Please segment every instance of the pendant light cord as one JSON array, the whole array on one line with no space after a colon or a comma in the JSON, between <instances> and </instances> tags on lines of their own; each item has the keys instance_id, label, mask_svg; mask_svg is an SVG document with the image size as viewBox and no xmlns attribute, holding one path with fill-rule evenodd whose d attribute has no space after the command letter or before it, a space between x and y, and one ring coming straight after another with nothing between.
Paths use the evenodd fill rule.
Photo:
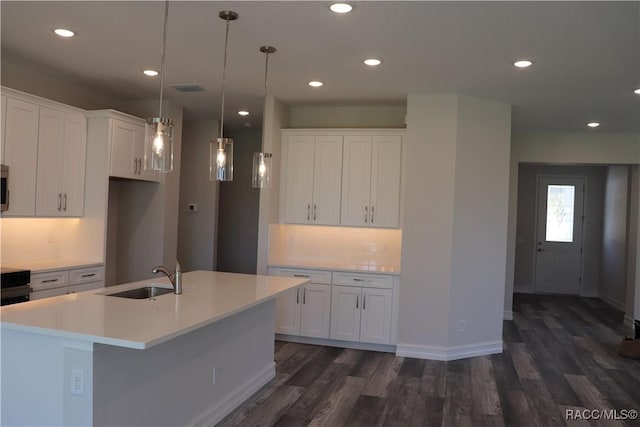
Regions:
<instances>
[{"instance_id":1,"label":"pendant light cord","mask_svg":"<svg viewBox=\"0 0 640 427\"><path fill-rule=\"evenodd\" d=\"M223 139L223 131L225 96L226 75L227 55L227 49L230 21L228 18L226 21L225 42L224 47L223 68L222 81L221 104L221 111L220 134L220 138Z\"/></svg>"},{"instance_id":2,"label":"pendant light cord","mask_svg":"<svg viewBox=\"0 0 640 427\"><path fill-rule=\"evenodd\" d=\"M159 115L160 120L162 117L162 104L163 96L164 70L166 51L167 29L168 18L169 4L169 0L166 0L165 5L164 21L163 40L162 55L161 59L160 80L160 92Z\"/></svg>"}]
</instances>

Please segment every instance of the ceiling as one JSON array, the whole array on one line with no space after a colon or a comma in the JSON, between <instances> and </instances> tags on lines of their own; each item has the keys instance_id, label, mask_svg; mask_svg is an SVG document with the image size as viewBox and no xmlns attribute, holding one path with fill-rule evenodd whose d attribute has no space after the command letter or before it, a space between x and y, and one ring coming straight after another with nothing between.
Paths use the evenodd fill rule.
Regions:
<instances>
[{"instance_id":1,"label":"ceiling","mask_svg":"<svg viewBox=\"0 0 640 427\"><path fill-rule=\"evenodd\" d=\"M230 23L225 126L242 126L245 122L260 127L265 59L258 47L269 44L278 48L269 61L269 94L291 105L323 105L404 104L409 93L454 92L513 104L513 131L586 131L585 122L598 121L602 127L591 132L640 132L640 96L632 92L640 86L640 2L484 2L358 1L350 14L337 15L329 11L327 1L248 2L176 1L170 2L165 77L165 97L184 106L186 118L219 118L225 21L217 17L220 10L235 10L240 18ZM160 67L164 2L140 1L11 2L1 1L1 61L24 61L43 66L46 71L66 76L87 87L125 99L147 99L159 96L159 78L144 77L141 70ZM194 83L204 87L204 92L180 93L167 85ZM59 26L76 31L73 39L61 39L51 32ZM511 63L524 57L535 62L529 69L516 69ZM378 68L365 67L361 60L372 56L384 59ZM325 82L322 88L310 88L306 82L317 79ZM235 112L244 107L253 114L241 119Z\"/></svg>"}]
</instances>

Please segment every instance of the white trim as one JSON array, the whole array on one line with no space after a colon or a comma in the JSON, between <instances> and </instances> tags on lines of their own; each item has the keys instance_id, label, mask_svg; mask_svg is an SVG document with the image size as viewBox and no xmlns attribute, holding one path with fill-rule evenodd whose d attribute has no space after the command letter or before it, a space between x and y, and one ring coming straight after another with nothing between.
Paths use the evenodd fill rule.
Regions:
<instances>
[{"instance_id":1,"label":"white trim","mask_svg":"<svg viewBox=\"0 0 640 427\"><path fill-rule=\"evenodd\" d=\"M534 292L534 290L532 286L514 286L514 293L533 294Z\"/></svg>"},{"instance_id":2,"label":"white trim","mask_svg":"<svg viewBox=\"0 0 640 427\"><path fill-rule=\"evenodd\" d=\"M589 290L583 290L585 289L581 290L580 295L582 297L589 297L596 298L599 296L598 291L597 289Z\"/></svg>"},{"instance_id":3,"label":"white trim","mask_svg":"<svg viewBox=\"0 0 640 427\"><path fill-rule=\"evenodd\" d=\"M449 361L485 355L502 353L503 349L503 341L495 341L463 346L445 347L417 345L411 344L397 344L396 356L400 356L432 360Z\"/></svg>"},{"instance_id":4,"label":"white trim","mask_svg":"<svg viewBox=\"0 0 640 427\"><path fill-rule=\"evenodd\" d=\"M634 323L634 318L628 314L625 313L623 322L625 327L632 329L630 330L635 330Z\"/></svg>"},{"instance_id":5,"label":"white trim","mask_svg":"<svg viewBox=\"0 0 640 427\"><path fill-rule=\"evenodd\" d=\"M624 304L608 296L604 295L599 295L599 298L606 303L615 308L619 310L624 312L625 310Z\"/></svg>"},{"instance_id":6,"label":"white trim","mask_svg":"<svg viewBox=\"0 0 640 427\"><path fill-rule=\"evenodd\" d=\"M274 378L276 374L275 369L275 362L271 362L253 377L230 393L220 401L211 406L187 425L196 426L211 426L216 424L229 414L248 399L252 395Z\"/></svg>"},{"instance_id":7,"label":"white trim","mask_svg":"<svg viewBox=\"0 0 640 427\"><path fill-rule=\"evenodd\" d=\"M509 321L513 320L513 311L511 310L504 310L503 316L503 320L509 320Z\"/></svg>"},{"instance_id":8,"label":"white trim","mask_svg":"<svg viewBox=\"0 0 640 427\"><path fill-rule=\"evenodd\" d=\"M336 340L317 338L280 334L276 334L276 340L307 344L344 348L363 350L386 352L392 353L396 353L396 346L394 345L375 344L371 343L357 342Z\"/></svg>"}]
</instances>

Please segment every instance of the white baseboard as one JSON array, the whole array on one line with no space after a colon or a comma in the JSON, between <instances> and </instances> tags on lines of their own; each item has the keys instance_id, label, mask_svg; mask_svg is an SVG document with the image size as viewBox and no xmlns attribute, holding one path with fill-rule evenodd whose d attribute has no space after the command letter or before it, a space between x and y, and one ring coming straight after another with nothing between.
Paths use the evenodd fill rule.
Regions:
<instances>
[{"instance_id":1,"label":"white baseboard","mask_svg":"<svg viewBox=\"0 0 640 427\"><path fill-rule=\"evenodd\" d=\"M594 290L581 290L580 292L580 296L583 297L597 298L599 296L597 290L593 289Z\"/></svg>"},{"instance_id":2,"label":"white baseboard","mask_svg":"<svg viewBox=\"0 0 640 427\"><path fill-rule=\"evenodd\" d=\"M625 314L624 319L624 326L629 328L632 330L634 330L634 321L633 317L627 314Z\"/></svg>"},{"instance_id":3,"label":"white baseboard","mask_svg":"<svg viewBox=\"0 0 640 427\"><path fill-rule=\"evenodd\" d=\"M503 341L490 342L463 346L445 347L428 346L408 344L397 344L396 355L406 357L443 361L448 361L493 354L502 353L503 349Z\"/></svg>"},{"instance_id":4,"label":"white baseboard","mask_svg":"<svg viewBox=\"0 0 640 427\"><path fill-rule=\"evenodd\" d=\"M366 343L346 341L317 338L280 334L276 334L276 340L300 343L305 344L320 345L334 347L362 350L376 351L394 353L396 352L396 345L390 345Z\"/></svg>"},{"instance_id":5,"label":"white baseboard","mask_svg":"<svg viewBox=\"0 0 640 427\"><path fill-rule=\"evenodd\" d=\"M242 384L220 401L211 406L196 418L189 425L196 427L212 426L219 422L223 419L235 409L243 403L252 395L274 378L276 374L275 367L275 362L272 362L252 378L243 384Z\"/></svg>"},{"instance_id":6,"label":"white baseboard","mask_svg":"<svg viewBox=\"0 0 640 427\"><path fill-rule=\"evenodd\" d=\"M504 320L513 320L513 311L511 310L504 310L503 317Z\"/></svg>"},{"instance_id":7,"label":"white baseboard","mask_svg":"<svg viewBox=\"0 0 640 427\"><path fill-rule=\"evenodd\" d=\"M533 287L529 286L526 287L522 286L515 286L513 292L516 293L528 294L532 294L535 292L534 291Z\"/></svg>"},{"instance_id":8,"label":"white baseboard","mask_svg":"<svg viewBox=\"0 0 640 427\"><path fill-rule=\"evenodd\" d=\"M599 295L599 298L606 303L615 308L621 311L625 311L625 309L624 304L612 298L605 295Z\"/></svg>"}]
</instances>

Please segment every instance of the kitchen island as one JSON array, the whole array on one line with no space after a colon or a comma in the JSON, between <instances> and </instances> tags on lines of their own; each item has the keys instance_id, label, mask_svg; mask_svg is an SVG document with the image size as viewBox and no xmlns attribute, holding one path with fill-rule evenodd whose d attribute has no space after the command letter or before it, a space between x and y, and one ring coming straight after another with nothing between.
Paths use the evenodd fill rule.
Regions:
<instances>
[{"instance_id":1,"label":"kitchen island","mask_svg":"<svg viewBox=\"0 0 640 427\"><path fill-rule=\"evenodd\" d=\"M148 286L172 287L166 278L145 281L3 307L0 311L1 341L1 404L0 422L3 426L22 425L101 425L122 426L137 425L174 426L215 424L275 376L274 347L275 296L306 283L307 279L196 271L183 274L183 295L169 293L149 299L129 299L107 295L126 290Z\"/></svg>"}]
</instances>

